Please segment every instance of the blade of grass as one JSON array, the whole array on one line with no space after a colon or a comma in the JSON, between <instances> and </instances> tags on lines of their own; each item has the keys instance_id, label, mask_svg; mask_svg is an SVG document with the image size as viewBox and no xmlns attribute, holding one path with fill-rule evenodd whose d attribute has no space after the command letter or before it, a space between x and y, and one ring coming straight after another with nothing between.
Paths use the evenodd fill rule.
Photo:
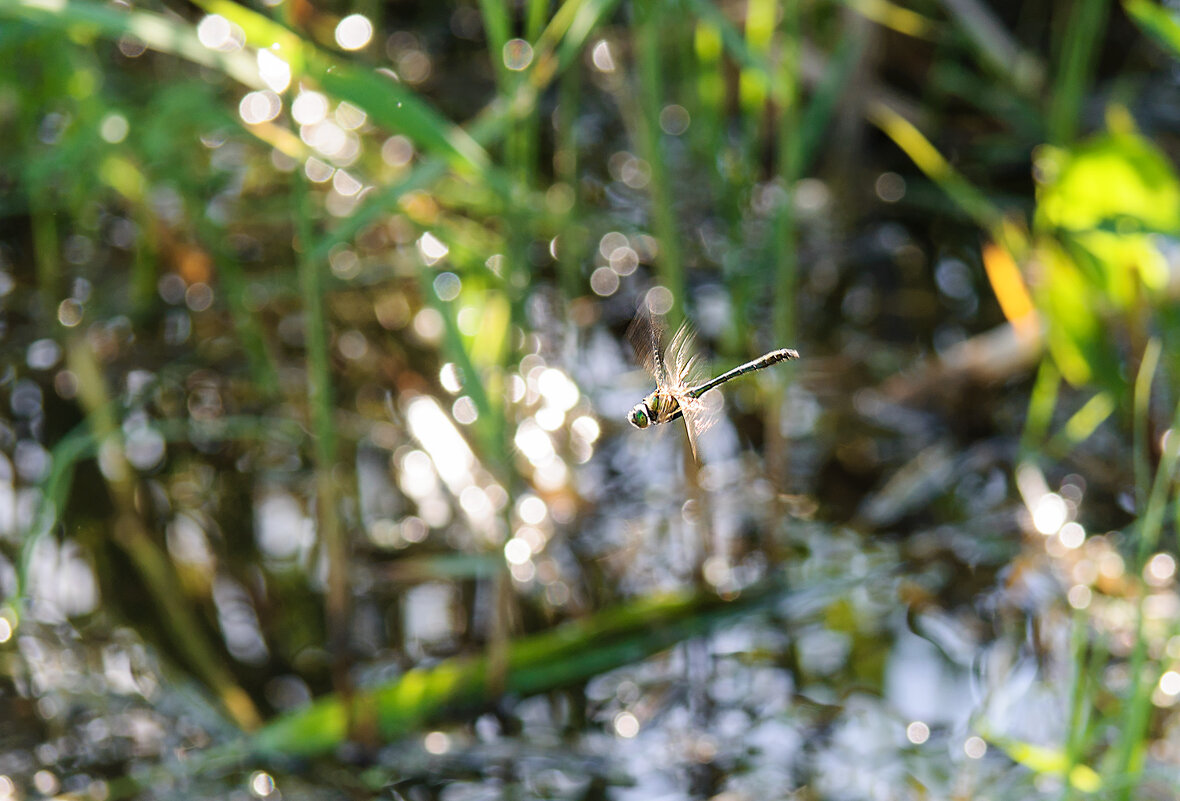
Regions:
<instances>
[{"instance_id":1,"label":"blade of grass","mask_svg":"<svg viewBox=\"0 0 1180 801\"><path fill-rule=\"evenodd\" d=\"M84 421L55 444L51 450L50 471L38 486L40 497L32 523L22 538L13 603L22 603L28 584L29 561L39 541L52 532L54 526L58 523L71 490L75 468L80 462L96 457L100 441L94 436L89 422ZM303 446L305 439L303 431L294 421L248 416L232 416L209 421L183 420L155 420L152 425L167 443L190 443L195 439L237 441L270 441L281 440L293 446Z\"/></svg>"},{"instance_id":2,"label":"blade of grass","mask_svg":"<svg viewBox=\"0 0 1180 801\"><path fill-rule=\"evenodd\" d=\"M843 0L843 4L870 20L884 27L905 35L922 39L934 39L937 33L937 25L933 20L918 13L886 0Z\"/></svg>"},{"instance_id":3,"label":"blade of grass","mask_svg":"<svg viewBox=\"0 0 1180 801\"><path fill-rule=\"evenodd\" d=\"M793 342L795 336L794 309L793 305L796 293L796 234L792 194L795 183L799 177L799 130L801 122L798 106L800 92L798 38L800 34L797 4L787 1L783 6L782 11L779 77L777 81L783 96L779 106L777 157L778 176L784 190L784 195L777 209L775 231L772 241L772 251L774 270L774 289L773 334L777 343Z\"/></svg>"},{"instance_id":4,"label":"blade of grass","mask_svg":"<svg viewBox=\"0 0 1180 801\"><path fill-rule=\"evenodd\" d=\"M502 404L494 404L485 384L483 373L475 363L464 341L451 304L443 301L438 297L431 283L431 274L424 270L419 272L421 293L444 320L444 342L446 351L455 361L460 371L466 378L463 389L471 398L478 412L476 431L479 436L480 454L482 459L493 466L493 470L503 476L510 466L504 450L505 436L505 410Z\"/></svg>"},{"instance_id":5,"label":"blade of grass","mask_svg":"<svg viewBox=\"0 0 1180 801\"><path fill-rule=\"evenodd\" d=\"M467 127L470 136L483 146L489 147L505 135L516 106L530 106L535 103L537 95L557 73L570 65L600 21L613 9L618 0L567 0L554 16L549 25L538 39L535 49L535 67L529 74L531 80L517 87L515 95L511 98L498 97L486 106ZM447 173L449 166L445 158L428 156L402 182L371 192L357 209L331 231L322 236L314 254L317 259L324 259L335 245L351 240L359 232L389 212L403 195L416 189L424 189ZM531 211L538 206L527 194L518 193L513 202Z\"/></svg>"},{"instance_id":6,"label":"blade of grass","mask_svg":"<svg viewBox=\"0 0 1180 801\"><path fill-rule=\"evenodd\" d=\"M657 270L660 283L672 293L673 306L666 316L670 325L675 327L683 317L686 301L683 263L669 174L661 139L659 114L665 100L665 90L662 63L663 54L661 21L667 0L652 0L634 6L639 105L637 119L640 152L651 170L649 185L650 209L654 232L659 243Z\"/></svg>"},{"instance_id":7,"label":"blade of grass","mask_svg":"<svg viewBox=\"0 0 1180 801\"><path fill-rule=\"evenodd\" d=\"M1151 448L1149 440L1151 387L1157 371L1162 351L1161 343L1155 339L1151 339L1145 348L1136 377L1133 398L1133 455L1136 495L1136 507L1141 510L1146 507L1151 468L1150 459Z\"/></svg>"},{"instance_id":8,"label":"blade of grass","mask_svg":"<svg viewBox=\"0 0 1180 801\"><path fill-rule=\"evenodd\" d=\"M1069 720L1064 751L1065 763L1065 775L1070 775L1080 760L1083 752L1092 704L1092 695L1087 650L1089 642L1089 615L1083 610L1076 610L1073 616L1070 646L1072 656L1071 665ZM1076 796L1073 782L1065 782L1062 787L1062 801L1069 801ZM1101 650L1100 646L1094 645L1095 654Z\"/></svg>"},{"instance_id":9,"label":"blade of grass","mask_svg":"<svg viewBox=\"0 0 1180 801\"><path fill-rule=\"evenodd\" d=\"M1020 442L1020 452L1026 456L1037 453L1045 440L1056 406L1061 383L1061 376L1051 359L1042 359L1029 399L1029 408ZM1022 456L1021 462L1026 459Z\"/></svg>"},{"instance_id":10,"label":"blade of grass","mask_svg":"<svg viewBox=\"0 0 1180 801\"><path fill-rule=\"evenodd\" d=\"M567 300L579 295L582 285L581 267L589 233L581 221L583 217L580 187L579 141L577 134L577 112L581 91L581 71L574 68L565 70L559 80L554 168L559 185L568 190L568 207L559 225L558 256L561 289Z\"/></svg>"},{"instance_id":11,"label":"blade of grass","mask_svg":"<svg viewBox=\"0 0 1180 801\"><path fill-rule=\"evenodd\" d=\"M489 59L495 73L497 82L503 92L510 83L510 76L504 61L504 48L510 37L510 11L503 0L478 0L484 25L485 34L487 38Z\"/></svg>"},{"instance_id":12,"label":"blade of grass","mask_svg":"<svg viewBox=\"0 0 1180 801\"><path fill-rule=\"evenodd\" d=\"M1019 41L1008 32L993 10L979 0L942 0L952 16L958 23L958 27L993 72L1003 77L1009 86L1030 97L1035 97L1039 92L1044 81L1044 67L1036 56L1022 47Z\"/></svg>"},{"instance_id":13,"label":"blade of grass","mask_svg":"<svg viewBox=\"0 0 1180 801\"><path fill-rule=\"evenodd\" d=\"M489 155L465 130L452 123L407 85L349 61L344 56L325 52L278 23L229 0L195 0L196 5L211 14L218 14L242 28L250 46L269 50L285 60L291 69L293 81L310 77L332 95L350 102L365 110L374 122L407 135L425 150L445 157L452 167L469 170L491 181L496 180Z\"/></svg>"},{"instance_id":14,"label":"blade of grass","mask_svg":"<svg viewBox=\"0 0 1180 801\"><path fill-rule=\"evenodd\" d=\"M563 687L657 653L684 639L702 634L728 620L764 609L782 595L784 589L775 581L747 590L728 602L710 593L682 594L645 599L509 643L504 693L525 696ZM396 680L359 693L352 702L354 715L368 717L386 741L405 735L443 717L469 713L493 703L498 695L488 691L489 662L486 656L452 658L432 667L413 669ZM249 747L267 755L310 755L329 751L343 742L347 733L344 723L348 716L344 701L329 695L302 709L274 720L249 741Z\"/></svg>"},{"instance_id":15,"label":"blade of grass","mask_svg":"<svg viewBox=\"0 0 1180 801\"><path fill-rule=\"evenodd\" d=\"M1150 707L1150 699L1156 672L1151 681L1144 681L1147 670L1147 639L1144 632L1144 608L1147 592L1141 592L1137 603L1135 641L1128 667L1130 683L1125 699L1121 724L1118 729L1118 740L1113 750L1113 775L1123 778L1116 798L1126 801L1131 798L1141 772ZM1143 491L1148 501L1140 513L1138 532L1139 541L1133 575L1140 576L1147 559L1157 545L1170 495L1173 491L1177 462L1180 452L1180 404L1176 405L1171 424L1172 435L1166 438L1164 449L1149 492ZM1140 366L1140 375L1158 366L1158 356L1149 360L1146 355ZM1150 376L1136 380L1136 391L1150 392L1151 380ZM1136 413L1146 415L1148 401L1137 396L1135 400ZM1149 351L1160 349L1160 343L1154 337L1148 345ZM1137 427L1146 427L1146 423L1136 423Z\"/></svg>"},{"instance_id":16,"label":"blade of grass","mask_svg":"<svg viewBox=\"0 0 1180 801\"><path fill-rule=\"evenodd\" d=\"M80 404L87 414L88 425L106 458L103 472L116 511L112 526L112 539L128 556L167 624L168 635L193 671L218 697L238 725L248 729L256 728L260 719L250 697L238 684L219 656L216 648L208 641L196 616L180 589L181 584L169 559L159 548L137 509L135 472L124 455L122 436L99 363L85 336L77 335L67 345L67 361L78 380Z\"/></svg>"},{"instance_id":17,"label":"blade of grass","mask_svg":"<svg viewBox=\"0 0 1180 801\"><path fill-rule=\"evenodd\" d=\"M879 100L870 103L867 113L868 119L894 141L927 176L981 227L997 236L1002 219L1001 213L984 194L959 173L921 132L918 128L887 104Z\"/></svg>"},{"instance_id":18,"label":"blade of grass","mask_svg":"<svg viewBox=\"0 0 1180 801\"><path fill-rule=\"evenodd\" d=\"M307 359L308 401L313 442L317 530L322 543L327 563L326 621L330 639L329 646L334 662L334 680L338 690L347 693L349 689L347 656L350 630L349 550L345 532L341 524L337 482L334 476L337 458L337 436L334 424L334 406L329 359L329 335L324 302L324 262L311 259L314 239L311 205L312 199L302 174L296 171L293 198L299 248L298 273L304 313Z\"/></svg>"},{"instance_id":19,"label":"blade of grass","mask_svg":"<svg viewBox=\"0 0 1180 801\"><path fill-rule=\"evenodd\" d=\"M268 346L264 327L255 312L249 305L249 283L241 263L231 255L223 244L226 237L209 222L207 217L201 215L199 224L203 241L208 243L216 258L218 280L220 284L233 321L234 327L246 356L253 378L253 385L266 397L276 397L279 387L278 371L272 352Z\"/></svg>"},{"instance_id":20,"label":"blade of grass","mask_svg":"<svg viewBox=\"0 0 1180 801\"><path fill-rule=\"evenodd\" d=\"M1066 144L1076 138L1082 104L1092 82L1092 77L1097 65L1096 51L1105 22L1109 15L1109 0L1086 0L1082 2L1060 4L1072 11L1065 29L1060 61L1057 68L1048 115L1049 140L1056 144Z\"/></svg>"},{"instance_id":21,"label":"blade of grass","mask_svg":"<svg viewBox=\"0 0 1180 801\"><path fill-rule=\"evenodd\" d=\"M822 80L812 88L810 98L804 105L795 140L791 143L794 153L795 173L800 176L807 173L824 139L840 98L843 94L863 54L865 42L864 37L849 37L841 40L824 70Z\"/></svg>"},{"instance_id":22,"label":"blade of grass","mask_svg":"<svg viewBox=\"0 0 1180 801\"><path fill-rule=\"evenodd\" d=\"M1057 458L1061 458L1070 452L1076 446L1090 437L1102 423L1106 421L1115 410L1117 405L1114 397L1111 393L1103 391L1096 394L1071 416L1061 429L1049 442L1045 449Z\"/></svg>"},{"instance_id":23,"label":"blade of grass","mask_svg":"<svg viewBox=\"0 0 1180 801\"><path fill-rule=\"evenodd\" d=\"M48 188L40 185L36 182L29 182L29 209L39 298L41 302L41 313L44 319L52 320L56 317L55 300L61 296L62 282L59 267L57 216Z\"/></svg>"},{"instance_id":24,"label":"blade of grass","mask_svg":"<svg viewBox=\"0 0 1180 801\"><path fill-rule=\"evenodd\" d=\"M1172 53L1173 57L1180 58L1180 21L1175 11L1150 0L1124 0L1123 5L1125 11L1143 30Z\"/></svg>"},{"instance_id":25,"label":"blade of grass","mask_svg":"<svg viewBox=\"0 0 1180 801\"><path fill-rule=\"evenodd\" d=\"M1098 792L1103 786L1102 778L1094 769L1082 764L1070 764L1069 758L1064 751L1035 744L988 734L987 739L998 746L1016 762L1025 766L1037 774L1055 776L1066 779L1065 785L1090 793Z\"/></svg>"},{"instance_id":26,"label":"blade of grass","mask_svg":"<svg viewBox=\"0 0 1180 801\"><path fill-rule=\"evenodd\" d=\"M200 42L192 25L187 22L146 11L125 9L108 5L77 0L0 0L0 16L23 19L45 26L78 32L87 32L113 39L128 35L136 37L152 50L177 56L199 65L218 70L242 84L257 89L265 87L259 76L255 57L245 52L224 53L210 49Z\"/></svg>"}]
</instances>

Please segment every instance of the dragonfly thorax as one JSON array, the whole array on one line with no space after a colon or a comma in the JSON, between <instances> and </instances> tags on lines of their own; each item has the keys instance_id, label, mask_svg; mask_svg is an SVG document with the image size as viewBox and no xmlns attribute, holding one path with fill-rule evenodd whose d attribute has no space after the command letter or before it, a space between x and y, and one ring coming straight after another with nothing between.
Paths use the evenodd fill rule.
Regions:
<instances>
[{"instance_id":1,"label":"dragonfly thorax","mask_svg":"<svg viewBox=\"0 0 1180 801\"><path fill-rule=\"evenodd\" d=\"M628 416L629 423L638 428L645 428L651 425L665 423L677 418L680 407L675 397L657 390L649 395L632 409Z\"/></svg>"}]
</instances>

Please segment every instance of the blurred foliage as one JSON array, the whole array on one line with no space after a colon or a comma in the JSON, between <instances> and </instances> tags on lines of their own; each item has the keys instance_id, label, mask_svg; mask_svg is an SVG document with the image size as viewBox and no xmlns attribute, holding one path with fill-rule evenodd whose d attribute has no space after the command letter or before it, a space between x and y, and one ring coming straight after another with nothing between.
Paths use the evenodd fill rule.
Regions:
<instances>
[{"instance_id":1,"label":"blurred foliage","mask_svg":"<svg viewBox=\"0 0 1180 801\"><path fill-rule=\"evenodd\" d=\"M0 1L0 529L0 798L166 796L648 798L1175 798L1180 757L1180 598L1176 591L1178 403L1176 100L1180 15L1149 0L1113 2L586 0L430 3ZM634 370L623 332L642 310L696 324L707 365L718 372L774 347L797 346L804 358L725 385L728 409L693 461L679 434L629 430L624 412L651 388Z\"/></svg>"}]
</instances>

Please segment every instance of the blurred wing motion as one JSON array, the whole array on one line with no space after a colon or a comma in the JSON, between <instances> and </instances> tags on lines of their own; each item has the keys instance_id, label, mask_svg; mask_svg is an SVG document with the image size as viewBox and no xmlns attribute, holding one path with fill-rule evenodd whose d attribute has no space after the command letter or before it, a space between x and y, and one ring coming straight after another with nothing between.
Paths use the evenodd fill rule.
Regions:
<instances>
[{"instance_id":1,"label":"blurred wing motion","mask_svg":"<svg viewBox=\"0 0 1180 801\"><path fill-rule=\"evenodd\" d=\"M637 315L628 328L626 337L631 343L636 353L637 361L656 379L657 385L665 382L665 373L662 354L660 350L665 331L663 320L645 312Z\"/></svg>"},{"instance_id":2,"label":"blurred wing motion","mask_svg":"<svg viewBox=\"0 0 1180 801\"><path fill-rule=\"evenodd\" d=\"M784 360L798 358L797 351L787 349L772 351L708 381L703 380L691 330L687 323L680 326L665 349L661 352L664 328L662 321L646 313L641 313L630 326L627 336L634 346L639 360L656 381L656 389L630 411L628 421L639 429L684 417L692 453L696 459L698 438L717 421L721 407L720 403L709 403L706 399L709 391L734 378Z\"/></svg>"}]
</instances>

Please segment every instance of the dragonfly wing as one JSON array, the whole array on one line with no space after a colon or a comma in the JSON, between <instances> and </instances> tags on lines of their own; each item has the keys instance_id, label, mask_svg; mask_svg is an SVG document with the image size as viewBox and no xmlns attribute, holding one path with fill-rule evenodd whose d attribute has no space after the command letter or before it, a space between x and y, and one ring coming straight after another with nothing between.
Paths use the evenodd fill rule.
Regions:
<instances>
[{"instance_id":1,"label":"dragonfly wing","mask_svg":"<svg viewBox=\"0 0 1180 801\"><path fill-rule=\"evenodd\" d=\"M692 386L700 381L700 362L695 350L695 339L692 328L685 322L678 329L667 347L665 358L669 376L669 382L674 386Z\"/></svg>"},{"instance_id":2,"label":"dragonfly wing","mask_svg":"<svg viewBox=\"0 0 1180 801\"><path fill-rule=\"evenodd\" d=\"M698 443L699 437L712 427L718 420L721 410L721 400L720 393L713 391L706 394L700 398L695 398L684 392L679 393L677 398L685 423L691 449L695 458L697 458Z\"/></svg>"},{"instance_id":3,"label":"dragonfly wing","mask_svg":"<svg viewBox=\"0 0 1180 801\"><path fill-rule=\"evenodd\" d=\"M660 343L664 330L663 322L644 308L634 319L627 330L626 336L634 348L638 361L656 380L658 386L667 384L667 371L660 349Z\"/></svg>"}]
</instances>

